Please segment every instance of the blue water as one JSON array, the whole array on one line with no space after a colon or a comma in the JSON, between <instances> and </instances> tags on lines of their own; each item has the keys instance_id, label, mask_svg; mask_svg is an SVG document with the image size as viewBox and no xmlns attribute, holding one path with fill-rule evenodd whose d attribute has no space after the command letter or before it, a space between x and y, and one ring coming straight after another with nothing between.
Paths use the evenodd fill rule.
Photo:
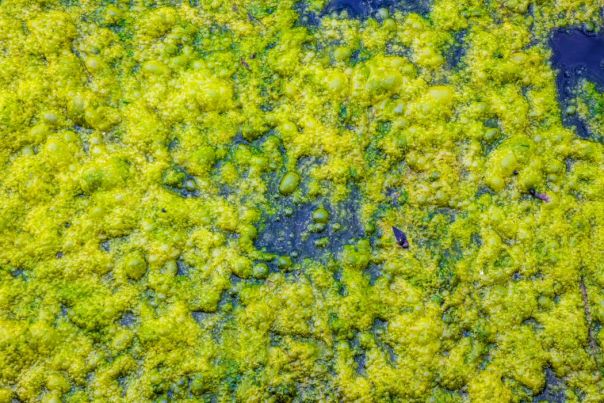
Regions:
<instances>
[{"instance_id":1,"label":"blue water","mask_svg":"<svg viewBox=\"0 0 604 403\"><path fill-rule=\"evenodd\" d=\"M575 96L575 92L581 79L586 79L596 84L599 90L604 90L604 30L598 34L588 33L578 29L554 30L550 42L552 50L552 65L557 71L557 77L556 81L560 103L564 109ZM575 127L579 135L583 137L591 137L586 125L576 114L569 115L563 112L563 120L566 125Z\"/></svg>"},{"instance_id":2,"label":"blue water","mask_svg":"<svg viewBox=\"0 0 604 403\"><path fill-rule=\"evenodd\" d=\"M350 17L357 18L367 18L375 15L379 9L386 9L392 12L396 10L425 14L429 11L431 1L424 0L343 0L331 0L323 11L324 15L328 13L346 11Z\"/></svg>"},{"instance_id":3,"label":"blue water","mask_svg":"<svg viewBox=\"0 0 604 403\"><path fill-rule=\"evenodd\" d=\"M307 11L306 3L303 1L299 3L298 8L302 18L302 24L310 26L315 25L319 25L321 16L327 15L333 13L341 13L345 11L350 18L355 18L364 19L377 16L378 10L385 9L392 13L397 10L408 12L415 12L423 15L427 15L430 9L432 0L330 0L319 15Z\"/></svg>"}]
</instances>

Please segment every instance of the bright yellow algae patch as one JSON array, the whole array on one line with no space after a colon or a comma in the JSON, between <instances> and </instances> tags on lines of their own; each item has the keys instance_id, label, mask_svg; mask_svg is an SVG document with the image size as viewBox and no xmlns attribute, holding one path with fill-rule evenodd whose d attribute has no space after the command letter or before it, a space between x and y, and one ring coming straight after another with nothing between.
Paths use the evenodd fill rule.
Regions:
<instances>
[{"instance_id":1,"label":"bright yellow algae patch","mask_svg":"<svg viewBox=\"0 0 604 403\"><path fill-rule=\"evenodd\" d=\"M363 21L325 16L320 27L303 26L293 1L165 2L7 1L0 2L0 401L528 401L546 388L546 369L557 376L568 401L601 401L604 332L604 162L602 143L579 138L562 124L546 36L552 27L586 22L602 25L596 1L506 2L435 0L429 15L380 12L380 18ZM282 239L265 242L281 224L287 232L304 232L284 254ZM410 249L399 248L391 232L392 225L408 233ZM465 54L457 65L449 60L458 40ZM578 114L593 115L587 104L578 104ZM602 96L590 87L592 103ZM287 229L298 216L307 221ZM310 10L321 10L322 2L312 2ZM547 195L549 203L530 195ZM601 127L601 115L590 116Z\"/></svg>"}]
</instances>

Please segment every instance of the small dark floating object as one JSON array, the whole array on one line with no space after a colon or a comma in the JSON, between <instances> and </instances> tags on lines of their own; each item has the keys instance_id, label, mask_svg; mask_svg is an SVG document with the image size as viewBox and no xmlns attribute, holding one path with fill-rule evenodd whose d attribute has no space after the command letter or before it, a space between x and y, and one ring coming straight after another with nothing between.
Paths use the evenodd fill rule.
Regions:
<instances>
[{"instance_id":1,"label":"small dark floating object","mask_svg":"<svg viewBox=\"0 0 604 403\"><path fill-rule=\"evenodd\" d=\"M401 230L396 227L393 226L392 229L398 245L405 249L409 248L409 245L406 234Z\"/></svg>"},{"instance_id":2,"label":"small dark floating object","mask_svg":"<svg viewBox=\"0 0 604 403\"><path fill-rule=\"evenodd\" d=\"M534 189L530 189L529 192L529 194L535 198L539 199L545 202L549 202L550 200L549 196L543 193L537 193Z\"/></svg>"}]
</instances>

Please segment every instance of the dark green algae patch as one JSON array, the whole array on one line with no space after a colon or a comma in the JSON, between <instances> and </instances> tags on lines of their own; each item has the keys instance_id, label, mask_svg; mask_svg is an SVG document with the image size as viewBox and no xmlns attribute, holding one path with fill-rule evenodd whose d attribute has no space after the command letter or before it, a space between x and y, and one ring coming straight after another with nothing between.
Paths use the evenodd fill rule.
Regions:
<instances>
[{"instance_id":1,"label":"dark green algae patch","mask_svg":"<svg viewBox=\"0 0 604 403\"><path fill-rule=\"evenodd\" d=\"M581 137L565 119L570 105L593 133L601 132L603 95L594 77L576 81L569 106L558 98L556 54L551 33L586 26L597 36L603 9L590 0L546 3L439 0L428 2L277 1L112 3L11 0L0 2L0 167L0 401L404 401L602 401L603 306L604 156L601 142ZM406 245L394 227L405 233Z\"/></svg>"}]
</instances>

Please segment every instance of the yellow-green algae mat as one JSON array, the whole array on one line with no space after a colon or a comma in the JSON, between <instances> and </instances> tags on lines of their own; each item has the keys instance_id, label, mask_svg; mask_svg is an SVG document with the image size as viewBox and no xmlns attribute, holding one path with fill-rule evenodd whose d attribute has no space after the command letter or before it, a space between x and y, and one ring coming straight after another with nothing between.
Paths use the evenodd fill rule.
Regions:
<instances>
[{"instance_id":1,"label":"yellow-green algae mat","mask_svg":"<svg viewBox=\"0 0 604 403\"><path fill-rule=\"evenodd\" d=\"M328 5L319 0L300 5L291 0L244 0L200 2L3 0L0 11L0 401L366 401L495 402L545 400L603 402L604 290L604 150L601 142L579 136L563 124L548 39L552 30L567 26L602 26L600 0L526 1L434 0L426 13L379 11L365 20L321 13ZM398 246L391 227L407 233L409 249Z\"/></svg>"}]
</instances>

